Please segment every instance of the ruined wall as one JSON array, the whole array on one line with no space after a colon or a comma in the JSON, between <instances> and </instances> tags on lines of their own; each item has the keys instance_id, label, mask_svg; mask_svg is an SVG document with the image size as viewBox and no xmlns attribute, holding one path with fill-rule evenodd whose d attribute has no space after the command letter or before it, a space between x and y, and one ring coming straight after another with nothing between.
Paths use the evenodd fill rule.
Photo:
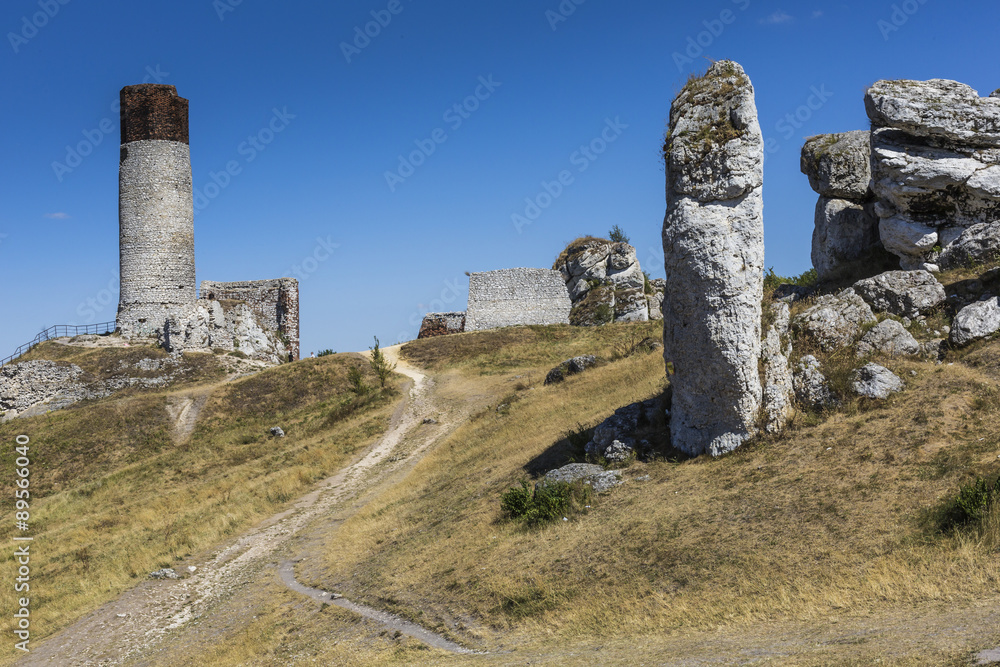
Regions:
<instances>
[{"instance_id":1,"label":"ruined wall","mask_svg":"<svg viewBox=\"0 0 1000 667\"><path fill-rule=\"evenodd\" d=\"M458 333L465 332L466 312L451 312L449 313L428 313L423 319L417 339L427 338Z\"/></svg>"},{"instance_id":2,"label":"ruined wall","mask_svg":"<svg viewBox=\"0 0 1000 667\"><path fill-rule=\"evenodd\" d=\"M559 271L545 269L515 268L471 274L465 330L470 331L498 328L508 326L534 324L568 324L571 303L566 285Z\"/></svg>"},{"instance_id":3,"label":"ruined wall","mask_svg":"<svg viewBox=\"0 0 1000 667\"><path fill-rule=\"evenodd\" d=\"M300 359L299 338L299 299L298 280L290 278L271 279L273 280L228 282L201 281L201 299L214 300L236 300L245 302L257 314L262 325L285 336L292 361Z\"/></svg>"},{"instance_id":4,"label":"ruined wall","mask_svg":"<svg viewBox=\"0 0 1000 667\"><path fill-rule=\"evenodd\" d=\"M121 143L119 185L120 269L121 285L117 327L127 337L152 335L167 318L182 311L196 300L192 185L188 131L188 101L177 96L174 86L144 84L124 88L121 92Z\"/></svg>"}]
</instances>

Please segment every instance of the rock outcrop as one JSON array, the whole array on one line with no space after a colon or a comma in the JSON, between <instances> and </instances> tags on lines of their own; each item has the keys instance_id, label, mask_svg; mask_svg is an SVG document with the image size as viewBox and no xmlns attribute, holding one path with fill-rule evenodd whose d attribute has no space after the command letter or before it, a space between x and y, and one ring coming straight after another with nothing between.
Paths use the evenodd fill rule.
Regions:
<instances>
[{"instance_id":1,"label":"rock outcrop","mask_svg":"<svg viewBox=\"0 0 1000 667\"><path fill-rule=\"evenodd\" d=\"M571 242L554 262L553 269L559 271L566 283L572 303L569 323L580 326L596 326L615 321L645 321L662 317L659 310L662 299L662 285L658 295L656 281L647 281L638 261L634 247L626 243L591 237L584 237Z\"/></svg>"},{"instance_id":2,"label":"rock outcrop","mask_svg":"<svg viewBox=\"0 0 1000 667\"><path fill-rule=\"evenodd\" d=\"M800 359L793 377L793 382L796 398L800 404L813 409L824 409L835 404L836 400L821 369L821 365L814 355L806 355Z\"/></svg>"},{"instance_id":3,"label":"rock outcrop","mask_svg":"<svg viewBox=\"0 0 1000 667\"><path fill-rule=\"evenodd\" d=\"M899 377L883 366L873 363L869 363L854 371L852 382L852 390L860 396L875 399L886 399L893 393L901 392L904 388L904 383Z\"/></svg>"},{"instance_id":4,"label":"rock outcrop","mask_svg":"<svg viewBox=\"0 0 1000 667\"><path fill-rule=\"evenodd\" d=\"M595 356L591 355L582 355L566 360L548 372L544 381L545 385L561 382L569 375L581 373L597 364L597 360Z\"/></svg>"},{"instance_id":5,"label":"rock outcrop","mask_svg":"<svg viewBox=\"0 0 1000 667\"><path fill-rule=\"evenodd\" d=\"M926 315L943 304L946 298L944 287L931 273L921 270L914 271L890 271L856 282L852 288L876 311L913 319Z\"/></svg>"},{"instance_id":6,"label":"rock outcrop","mask_svg":"<svg viewBox=\"0 0 1000 667\"><path fill-rule=\"evenodd\" d=\"M954 81L936 79L928 81L878 81L867 91L865 99L866 110L872 123L872 188L879 200L875 210L880 219L880 237L885 248L899 257L903 269L939 270L939 257L972 226L997 220L1000 216L1000 98L982 97L971 87Z\"/></svg>"},{"instance_id":7,"label":"rock outcrop","mask_svg":"<svg viewBox=\"0 0 1000 667\"><path fill-rule=\"evenodd\" d=\"M44 360L34 360L7 365L0 369L0 411L5 421L18 416L25 416L30 408L44 407L41 412L63 408L83 400L107 396L109 392L102 386L97 386L84 370L75 365Z\"/></svg>"},{"instance_id":8,"label":"rock outcrop","mask_svg":"<svg viewBox=\"0 0 1000 667\"><path fill-rule=\"evenodd\" d=\"M855 356L861 358L871 354L883 354L890 357L920 354L921 347L917 340L897 321L889 319L881 322L866 332L858 343Z\"/></svg>"},{"instance_id":9,"label":"rock outcrop","mask_svg":"<svg viewBox=\"0 0 1000 667\"><path fill-rule=\"evenodd\" d=\"M595 493L603 493L618 485L622 484L621 474L617 471L607 470L596 464L580 463L571 463L558 469L549 471L536 486L546 484L565 483L572 484L578 481L590 486Z\"/></svg>"},{"instance_id":10,"label":"rock outcrop","mask_svg":"<svg viewBox=\"0 0 1000 667\"><path fill-rule=\"evenodd\" d=\"M618 409L608 418L595 428L592 438L585 446L585 451L589 456L602 458L611 462L623 462L634 456L649 454L650 442L638 438L638 431L656 422L656 412L660 406L658 399L650 399L644 402L631 404Z\"/></svg>"},{"instance_id":11,"label":"rock outcrop","mask_svg":"<svg viewBox=\"0 0 1000 667\"><path fill-rule=\"evenodd\" d=\"M789 361L793 349L789 334L790 320L790 309L786 303L777 302L767 305L771 310L772 321L765 331L762 352L763 371L764 375L762 399L763 403L763 426L766 433L777 433L782 429L794 413L794 397L793 376Z\"/></svg>"},{"instance_id":12,"label":"rock outcrop","mask_svg":"<svg viewBox=\"0 0 1000 667\"><path fill-rule=\"evenodd\" d=\"M288 351L279 334L262 325L256 312L246 303L239 301L223 301L208 299L199 299L192 305L186 306L167 317L163 327L155 330L157 341L167 352L180 352L188 350L209 350L218 349L240 352L248 357L278 364L288 360Z\"/></svg>"},{"instance_id":13,"label":"rock outcrop","mask_svg":"<svg viewBox=\"0 0 1000 667\"><path fill-rule=\"evenodd\" d=\"M950 339L953 344L959 346L964 346L974 341L991 335L1000 330L1000 299L996 296L970 304L961 309L954 319L950 334Z\"/></svg>"},{"instance_id":14,"label":"rock outcrop","mask_svg":"<svg viewBox=\"0 0 1000 667\"><path fill-rule=\"evenodd\" d=\"M852 289L848 288L834 295L830 294L818 297L815 304L795 317L791 324L798 334L810 337L817 342L824 351L829 352L848 346L860 336L863 325L876 322L876 318L867 303Z\"/></svg>"},{"instance_id":15,"label":"rock outcrop","mask_svg":"<svg viewBox=\"0 0 1000 667\"><path fill-rule=\"evenodd\" d=\"M879 260L884 261L878 231L878 219L874 211L874 196L870 189L870 137L868 131L854 131L837 134L825 134L812 137L803 146L800 162L801 171L808 176L810 185L820 196L815 211L811 258L820 280L831 280L868 273Z\"/></svg>"},{"instance_id":16,"label":"rock outcrop","mask_svg":"<svg viewBox=\"0 0 1000 667\"><path fill-rule=\"evenodd\" d=\"M703 77L689 81L673 102L665 147L667 209L662 233L667 279L663 305L665 359L674 366L670 432L673 446L689 455L719 455L737 448L753 435L763 392L758 367L761 349L761 306L763 287L763 229L762 212L763 146L751 82L740 65L729 60L713 63Z\"/></svg>"}]
</instances>

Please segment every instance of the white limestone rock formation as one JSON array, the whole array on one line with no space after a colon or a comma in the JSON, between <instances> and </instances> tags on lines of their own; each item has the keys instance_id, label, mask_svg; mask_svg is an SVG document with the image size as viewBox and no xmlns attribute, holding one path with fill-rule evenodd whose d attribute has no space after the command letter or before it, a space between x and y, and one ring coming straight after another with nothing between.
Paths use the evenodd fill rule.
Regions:
<instances>
[{"instance_id":1,"label":"white limestone rock formation","mask_svg":"<svg viewBox=\"0 0 1000 667\"><path fill-rule=\"evenodd\" d=\"M886 399L893 393L901 392L905 386L902 379L883 366L873 363L869 363L854 371L851 387L854 392L861 396L874 399Z\"/></svg>"},{"instance_id":2,"label":"white limestone rock formation","mask_svg":"<svg viewBox=\"0 0 1000 667\"><path fill-rule=\"evenodd\" d=\"M931 273L921 270L913 271L890 271L855 283L853 289L877 312L884 312L901 317L914 319L927 314L944 303L946 298L944 287Z\"/></svg>"},{"instance_id":3,"label":"white limestone rock formation","mask_svg":"<svg viewBox=\"0 0 1000 667\"><path fill-rule=\"evenodd\" d=\"M1000 98L982 97L971 87L954 81L936 79L928 81L879 81L867 91L865 101L867 113L872 123L872 187L879 200L876 211L880 219L880 235L885 248L898 256L903 269L924 269L937 272L939 254L961 236L964 230L980 223L995 222L1000 216Z\"/></svg>"},{"instance_id":4,"label":"white limestone rock formation","mask_svg":"<svg viewBox=\"0 0 1000 667\"><path fill-rule=\"evenodd\" d=\"M870 178L870 135L866 130L842 133L818 135L807 140L801 152L800 165L801 171L808 176L811 187L820 195L815 212L811 259L820 280L830 280L866 273L873 265L873 259L884 261L878 231L878 220L873 208L874 198L869 188Z\"/></svg>"},{"instance_id":5,"label":"white limestone rock formation","mask_svg":"<svg viewBox=\"0 0 1000 667\"><path fill-rule=\"evenodd\" d=\"M792 346L789 334L790 320L790 309L787 303L776 302L767 305L771 309L772 321L765 333L762 350L762 357L764 377L762 398L763 404L763 426L767 433L779 433L794 414L794 395L793 376L789 361L792 350Z\"/></svg>"},{"instance_id":6,"label":"white limestone rock formation","mask_svg":"<svg viewBox=\"0 0 1000 667\"><path fill-rule=\"evenodd\" d=\"M793 385L796 398L801 405L814 409L819 410L835 405L837 401L829 387L827 379L821 369L821 363L812 355L806 355L800 359L793 376Z\"/></svg>"},{"instance_id":7,"label":"white limestone rock formation","mask_svg":"<svg viewBox=\"0 0 1000 667\"><path fill-rule=\"evenodd\" d=\"M199 299L196 303L183 309L181 313L170 316L162 327L156 330L157 343L170 352L222 350L241 352L250 358L278 364L288 360L288 350L278 334L261 324L256 313L248 304L241 302L221 302L217 300Z\"/></svg>"},{"instance_id":8,"label":"white limestone rock formation","mask_svg":"<svg viewBox=\"0 0 1000 667\"><path fill-rule=\"evenodd\" d=\"M1000 259L1000 222L988 222L973 225L963 230L956 239L945 244L938 263L942 269L949 269L982 264Z\"/></svg>"},{"instance_id":9,"label":"white limestone rock formation","mask_svg":"<svg viewBox=\"0 0 1000 667\"><path fill-rule=\"evenodd\" d=\"M758 367L761 349L761 313L764 261L762 208L763 146L751 82L740 65L729 60L713 63L703 77L689 81L673 102L665 146L667 210L662 231L667 281L663 304L665 360L674 364L670 433L673 446L691 456L706 453L716 456L735 449L753 436L763 393Z\"/></svg>"},{"instance_id":10,"label":"white limestone rock formation","mask_svg":"<svg viewBox=\"0 0 1000 667\"><path fill-rule=\"evenodd\" d=\"M951 327L950 340L954 345L962 346L1000 331L1000 298L994 296L990 298L973 303L961 309L955 317Z\"/></svg>"},{"instance_id":11,"label":"white limestone rock formation","mask_svg":"<svg viewBox=\"0 0 1000 667\"><path fill-rule=\"evenodd\" d=\"M852 289L848 288L835 295L825 295L818 297L815 304L795 317L792 326L799 335L808 336L815 340L825 352L831 352L848 346L860 336L863 325L876 322L876 318L867 303Z\"/></svg>"},{"instance_id":12,"label":"white limestone rock formation","mask_svg":"<svg viewBox=\"0 0 1000 667\"><path fill-rule=\"evenodd\" d=\"M857 346L856 356L860 358L877 353L892 357L907 355L915 355L921 353L921 347L917 340L897 321L889 319L881 322L863 335Z\"/></svg>"},{"instance_id":13,"label":"white limestone rock formation","mask_svg":"<svg viewBox=\"0 0 1000 667\"><path fill-rule=\"evenodd\" d=\"M0 412L4 421L20 416L25 416L63 408L83 400L108 396L108 391L79 367L73 364L46 360L30 360L0 367Z\"/></svg>"},{"instance_id":14,"label":"white limestone rock formation","mask_svg":"<svg viewBox=\"0 0 1000 667\"><path fill-rule=\"evenodd\" d=\"M566 283L572 304L570 323L579 326L593 326L622 321L645 321L662 317L658 310L663 294L658 295L654 280L647 282L636 256L635 248L626 243L591 237L584 237L571 242L554 263L553 269L559 271ZM654 314L651 309L655 306L658 311Z\"/></svg>"}]
</instances>

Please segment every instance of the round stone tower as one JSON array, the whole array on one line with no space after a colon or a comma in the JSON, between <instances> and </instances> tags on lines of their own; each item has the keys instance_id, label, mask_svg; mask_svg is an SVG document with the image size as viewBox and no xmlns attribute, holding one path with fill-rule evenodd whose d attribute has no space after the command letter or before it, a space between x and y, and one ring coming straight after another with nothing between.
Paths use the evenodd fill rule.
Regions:
<instances>
[{"instance_id":1,"label":"round stone tower","mask_svg":"<svg viewBox=\"0 0 1000 667\"><path fill-rule=\"evenodd\" d=\"M192 186L188 126L188 100L178 96L174 85L140 84L121 89L121 138L119 196L120 248L120 299L117 320L117 328L126 337L152 336L171 315L179 314L196 301Z\"/></svg>"}]
</instances>

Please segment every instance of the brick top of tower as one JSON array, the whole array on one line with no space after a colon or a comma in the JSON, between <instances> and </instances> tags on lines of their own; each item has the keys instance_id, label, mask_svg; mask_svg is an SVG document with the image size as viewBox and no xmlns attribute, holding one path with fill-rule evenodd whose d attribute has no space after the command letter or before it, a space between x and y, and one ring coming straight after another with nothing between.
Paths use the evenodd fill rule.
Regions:
<instances>
[{"instance_id":1,"label":"brick top of tower","mask_svg":"<svg viewBox=\"0 0 1000 667\"><path fill-rule=\"evenodd\" d=\"M142 140L165 140L189 143L188 114L188 100L178 96L174 86L157 84L141 84L124 87L120 92L121 120L121 144Z\"/></svg>"}]
</instances>

